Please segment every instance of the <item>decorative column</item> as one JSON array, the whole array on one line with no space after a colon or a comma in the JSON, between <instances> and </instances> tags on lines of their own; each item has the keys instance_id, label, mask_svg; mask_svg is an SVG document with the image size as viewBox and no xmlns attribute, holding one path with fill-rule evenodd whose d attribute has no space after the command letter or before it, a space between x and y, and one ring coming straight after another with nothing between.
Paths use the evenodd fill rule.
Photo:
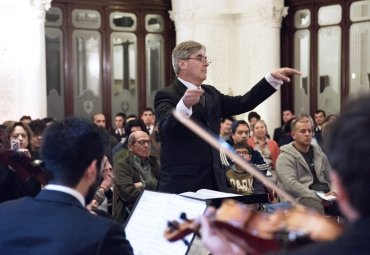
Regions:
<instances>
[{"instance_id":1,"label":"decorative column","mask_svg":"<svg viewBox=\"0 0 370 255\"><path fill-rule=\"evenodd\" d=\"M50 7L51 0L12 1L0 0L0 33L4 35L0 43L0 122L7 120L17 120L23 115L30 115L33 119L46 117L47 110L46 103L46 79L45 56L45 38L44 27L45 13Z\"/></svg>"},{"instance_id":2,"label":"decorative column","mask_svg":"<svg viewBox=\"0 0 370 255\"><path fill-rule=\"evenodd\" d=\"M172 9L173 10L169 11L170 17L174 21L176 30L176 38L177 44L184 41L193 39L193 30L194 26L193 19L196 6L195 7L194 0L172 0Z\"/></svg>"}]
</instances>

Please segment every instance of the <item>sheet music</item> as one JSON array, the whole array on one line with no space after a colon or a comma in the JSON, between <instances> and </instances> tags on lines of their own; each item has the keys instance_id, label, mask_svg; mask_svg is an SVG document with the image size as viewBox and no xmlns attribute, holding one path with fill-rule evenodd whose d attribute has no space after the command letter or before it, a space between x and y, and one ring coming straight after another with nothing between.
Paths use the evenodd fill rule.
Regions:
<instances>
[{"instance_id":1,"label":"sheet music","mask_svg":"<svg viewBox=\"0 0 370 255\"><path fill-rule=\"evenodd\" d=\"M213 190L205 189L201 189L195 192L186 192L179 194L182 196L195 198L200 199L204 199L202 200L208 199L223 198L232 197L243 196L239 194L238 194L222 192Z\"/></svg>"},{"instance_id":2,"label":"sheet music","mask_svg":"<svg viewBox=\"0 0 370 255\"><path fill-rule=\"evenodd\" d=\"M167 226L167 220L179 220L180 213L185 212L189 219L195 218L203 214L206 208L206 203L203 201L186 198L178 195L155 192L145 190L131 216L125 228L126 236L134 250L134 255L162 255L185 254L188 248L182 241L172 242L167 241L163 236L164 231ZM194 235L189 235L185 238L189 243Z\"/></svg>"}]
</instances>

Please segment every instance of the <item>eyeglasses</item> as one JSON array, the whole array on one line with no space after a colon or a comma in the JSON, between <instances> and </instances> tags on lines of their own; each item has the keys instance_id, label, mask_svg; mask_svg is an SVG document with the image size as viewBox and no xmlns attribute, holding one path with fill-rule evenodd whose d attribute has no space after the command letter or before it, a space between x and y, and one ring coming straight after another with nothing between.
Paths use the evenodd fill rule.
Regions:
<instances>
[{"instance_id":1,"label":"eyeglasses","mask_svg":"<svg viewBox=\"0 0 370 255\"><path fill-rule=\"evenodd\" d=\"M208 60L207 56L199 55L196 57L189 57L182 60L194 59L192 60L197 60L203 63L207 63L209 64L213 63L209 60Z\"/></svg>"},{"instance_id":2,"label":"eyeglasses","mask_svg":"<svg viewBox=\"0 0 370 255\"><path fill-rule=\"evenodd\" d=\"M137 143L142 146L146 144L151 145L151 140L142 140L134 142Z\"/></svg>"},{"instance_id":3,"label":"eyeglasses","mask_svg":"<svg viewBox=\"0 0 370 255\"><path fill-rule=\"evenodd\" d=\"M251 154L247 151L236 151L236 155L237 154L240 156L244 156L249 155Z\"/></svg>"}]
</instances>

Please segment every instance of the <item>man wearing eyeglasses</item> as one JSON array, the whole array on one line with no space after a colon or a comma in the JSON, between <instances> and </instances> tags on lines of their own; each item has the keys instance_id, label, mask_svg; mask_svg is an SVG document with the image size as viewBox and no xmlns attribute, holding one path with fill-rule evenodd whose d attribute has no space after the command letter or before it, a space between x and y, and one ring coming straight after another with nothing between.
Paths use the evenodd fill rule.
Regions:
<instances>
[{"instance_id":1,"label":"man wearing eyeglasses","mask_svg":"<svg viewBox=\"0 0 370 255\"><path fill-rule=\"evenodd\" d=\"M122 223L123 223L127 216L127 210L125 209L131 210L139 195L143 189L156 190L157 188L159 173L159 162L155 157L150 155L151 147L151 141L148 134L143 131L135 131L128 137L128 147L129 151L125 157L118 161L114 170L115 178L114 185L113 208L113 218Z\"/></svg>"},{"instance_id":2,"label":"man wearing eyeglasses","mask_svg":"<svg viewBox=\"0 0 370 255\"><path fill-rule=\"evenodd\" d=\"M284 81L289 82L290 80L287 75L300 74L296 69L282 68L269 73L248 92L244 95L235 97L222 94L214 86L202 84L207 77L207 69L211 61L207 59L205 46L195 41L187 41L181 43L173 50L172 57L173 68L177 76L172 85L157 92L154 102L156 116L159 126L161 145L161 165L159 191L178 193L197 190L203 188L225 191L226 187L225 175L221 167L219 152L213 148L177 121L172 115L172 110L175 109L181 112L187 117L199 123L215 134L219 132L221 118L237 115L251 110L273 94Z\"/></svg>"}]
</instances>

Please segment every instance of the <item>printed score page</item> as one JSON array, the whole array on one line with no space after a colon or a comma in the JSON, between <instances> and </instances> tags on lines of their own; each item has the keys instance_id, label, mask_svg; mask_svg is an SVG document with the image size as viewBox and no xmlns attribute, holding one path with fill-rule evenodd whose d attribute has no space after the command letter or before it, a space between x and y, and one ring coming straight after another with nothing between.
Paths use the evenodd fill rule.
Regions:
<instances>
[{"instance_id":1,"label":"printed score page","mask_svg":"<svg viewBox=\"0 0 370 255\"><path fill-rule=\"evenodd\" d=\"M144 190L135 208L126 225L125 230L126 236L134 250L134 255L175 255L173 254L179 255L186 254L189 247L185 245L183 241L169 242L162 236L167 226L167 221L176 220L182 222L179 217L182 212L186 213L188 219L193 219L203 214L207 206L205 201L187 198L174 194L170 194ZM190 244L194 234L184 237Z\"/></svg>"}]
</instances>

